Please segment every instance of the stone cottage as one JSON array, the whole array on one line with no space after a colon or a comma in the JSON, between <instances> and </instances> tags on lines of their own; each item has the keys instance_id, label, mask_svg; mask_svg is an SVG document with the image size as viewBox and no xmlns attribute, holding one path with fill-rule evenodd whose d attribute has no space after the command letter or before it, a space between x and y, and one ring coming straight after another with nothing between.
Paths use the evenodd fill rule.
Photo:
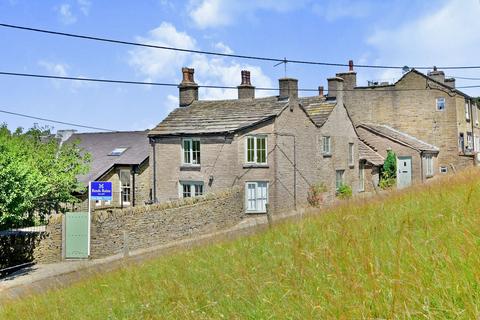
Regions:
<instances>
[{"instance_id":1,"label":"stone cottage","mask_svg":"<svg viewBox=\"0 0 480 320\"><path fill-rule=\"evenodd\" d=\"M378 83L370 81L368 86L357 86L356 73L353 69L353 61L349 62L350 67L348 72L338 73L335 78L328 79L329 95L335 96L336 91L336 78L344 79L344 99L345 105L355 125L368 124L384 125L429 145L438 147L438 155L434 160L432 172L428 172L427 176L445 173L470 166L476 163L475 156L480 149L480 129L478 117L479 112L477 104L470 96L455 88L455 79L446 79L444 72L435 68L426 75L414 69L407 71L399 80L392 84L387 82ZM421 178L421 174L414 177Z\"/></svg>"},{"instance_id":2,"label":"stone cottage","mask_svg":"<svg viewBox=\"0 0 480 320\"><path fill-rule=\"evenodd\" d=\"M326 184L330 201L334 197L337 187L342 184L349 184L355 193L358 188L358 138L341 99L328 99L322 95L305 98L298 97L298 80L290 78L279 79L280 92L278 96L255 98L255 88L251 84L249 71L242 71L242 81L238 88L238 99L210 101L198 100L198 85L194 82L194 69L182 68L183 79L179 87L179 97L180 107L174 110L148 134L151 145L150 161L153 179L152 183L154 200L158 202L185 197L192 197L237 185L245 189L245 212L250 213L265 213L267 202L274 213L293 209L306 204L309 187L318 183Z\"/></svg>"},{"instance_id":3,"label":"stone cottage","mask_svg":"<svg viewBox=\"0 0 480 320\"><path fill-rule=\"evenodd\" d=\"M112 207L122 207L139 205L151 202L151 176L149 162L149 147L147 131L124 131L118 132L70 133L63 137L66 143L78 143L79 147L87 152L91 155L90 171L85 175L79 176L78 180L82 183L87 186L90 181L112 181L113 197L112 201L97 201L91 205L95 208ZM76 210L86 210L88 205L88 198L87 194L81 194L77 196L84 201L76 206Z\"/></svg>"}]
</instances>

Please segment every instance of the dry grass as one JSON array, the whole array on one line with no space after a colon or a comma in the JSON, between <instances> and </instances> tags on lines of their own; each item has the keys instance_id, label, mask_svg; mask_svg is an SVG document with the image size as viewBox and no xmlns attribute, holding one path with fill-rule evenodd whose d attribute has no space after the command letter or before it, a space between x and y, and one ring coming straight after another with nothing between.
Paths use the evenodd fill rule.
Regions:
<instances>
[{"instance_id":1,"label":"dry grass","mask_svg":"<svg viewBox=\"0 0 480 320\"><path fill-rule=\"evenodd\" d=\"M447 177L430 184L376 199L354 201L330 210L325 214L279 225L262 234L180 253L89 279L62 290L54 291L9 304L0 311L0 317L8 319L79 319L96 318L100 319L177 318L197 319L222 318L278 319L283 318L307 319L314 318L433 318L437 319L454 318L474 319L480 317L480 173L475 169L453 177Z\"/></svg>"}]
</instances>

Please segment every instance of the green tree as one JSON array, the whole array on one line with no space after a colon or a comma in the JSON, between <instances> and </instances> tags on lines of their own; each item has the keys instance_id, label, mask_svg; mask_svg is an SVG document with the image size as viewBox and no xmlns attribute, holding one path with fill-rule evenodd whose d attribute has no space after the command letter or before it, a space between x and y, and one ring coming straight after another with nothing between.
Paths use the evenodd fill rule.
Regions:
<instances>
[{"instance_id":1,"label":"green tree","mask_svg":"<svg viewBox=\"0 0 480 320\"><path fill-rule=\"evenodd\" d=\"M50 137L50 130L36 126L25 132L20 128L11 133L4 123L0 128L0 229L32 225L37 217L42 221L46 214L64 211L62 204L78 201L72 194L83 191L84 187L77 181L76 176L88 172L89 154L82 152L76 143L60 146L57 140Z\"/></svg>"},{"instance_id":2,"label":"green tree","mask_svg":"<svg viewBox=\"0 0 480 320\"><path fill-rule=\"evenodd\" d=\"M382 189L387 189L395 185L396 181L396 175L397 169L396 156L394 152L390 150L388 150L386 159L385 159L381 174L380 180L379 184Z\"/></svg>"}]
</instances>

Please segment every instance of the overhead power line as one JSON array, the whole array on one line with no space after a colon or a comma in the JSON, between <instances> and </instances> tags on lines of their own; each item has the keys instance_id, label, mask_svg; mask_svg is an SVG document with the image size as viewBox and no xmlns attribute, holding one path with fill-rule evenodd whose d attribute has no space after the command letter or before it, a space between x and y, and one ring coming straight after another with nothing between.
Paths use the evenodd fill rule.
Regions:
<instances>
[{"instance_id":1,"label":"overhead power line","mask_svg":"<svg viewBox=\"0 0 480 320\"><path fill-rule=\"evenodd\" d=\"M151 82L146 82L125 80L105 79L82 77L73 77L26 73L0 71L0 75L36 78L60 80L82 81L91 82L124 84L157 86L178 87L178 84L171 83ZM203 85L198 85L199 88L222 89L231 89L238 90L237 86L204 85ZM396 91L421 91L426 90L429 88L397 88ZM255 90L268 91L279 91L279 88L255 87ZM298 91L307 92L318 92L318 88L298 88ZM468 86L458 86L454 89L479 88L480 85L472 85ZM357 89L341 89L343 90L332 89L331 92L339 92L354 91ZM375 88L375 92L384 91L392 91L388 89L382 89L372 86L371 89Z\"/></svg>"},{"instance_id":2,"label":"overhead power line","mask_svg":"<svg viewBox=\"0 0 480 320\"><path fill-rule=\"evenodd\" d=\"M480 80L480 78L476 77L471 77L455 76L449 76L447 77L452 78L466 80Z\"/></svg>"},{"instance_id":3,"label":"overhead power line","mask_svg":"<svg viewBox=\"0 0 480 320\"><path fill-rule=\"evenodd\" d=\"M0 23L0 27L29 31L47 34L67 37L98 41L117 44L144 47L158 49L192 53L218 56L254 60L284 63L305 64L310 65L333 66L348 67L349 65L345 63L338 63L302 60L256 56L233 54L209 51L189 49L168 46L156 45L144 43L127 41L100 37L69 33L43 29ZM359 64L354 67L361 68L388 69L404 69L406 66L378 65ZM438 66L439 69L480 69L480 65L478 66ZM432 69L433 66L411 66L411 68L420 69Z\"/></svg>"},{"instance_id":4,"label":"overhead power line","mask_svg":"<svg viewBox=\"0 0 480 320\"><path fill-rule=\"evenodd\" d=\"M23 117L38 120L43 121L60 124L77 127L96 130L111 132L116 132L116 130L114 130L84 125L67 122L55 120L44 118L38 117L20 113L13 112L5 110L0 110L0 113L2 113Z\"/></svg>"}]
</instances>

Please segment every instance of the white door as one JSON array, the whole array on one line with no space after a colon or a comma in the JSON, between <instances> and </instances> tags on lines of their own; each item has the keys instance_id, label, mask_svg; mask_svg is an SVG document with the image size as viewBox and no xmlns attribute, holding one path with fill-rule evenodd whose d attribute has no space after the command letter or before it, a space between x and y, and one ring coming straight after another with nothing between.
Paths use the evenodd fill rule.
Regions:
<instances>
[{"instance_id":1,"label":"white door","mask_svg":"<svg viewBox=\"0 0 480 320\"><path fill-rule=\"evenodd\" d=\"M412 162L411 157L398 157L397 160L397 188L400 189L410 186L412 181Z\"/></svg>"}]
</instances>

